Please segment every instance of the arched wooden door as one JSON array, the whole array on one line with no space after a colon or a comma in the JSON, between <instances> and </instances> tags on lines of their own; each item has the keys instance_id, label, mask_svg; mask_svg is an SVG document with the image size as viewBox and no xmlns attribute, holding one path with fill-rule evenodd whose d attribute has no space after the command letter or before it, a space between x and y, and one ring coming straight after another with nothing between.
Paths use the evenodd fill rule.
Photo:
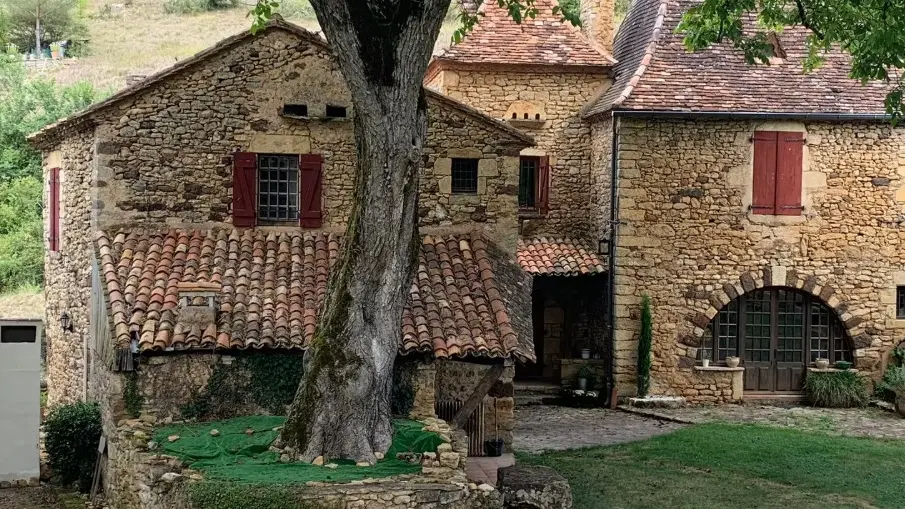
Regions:
<instances>
[{"instance_id":1,"label":"arched wooden door","mask_svg":"<svg viewBox=\"0 0 905 509\"><path fill-rule=\"evenodd\" d=\"M841 360L852 361L850 342L841 323L835 313L816 297L791 288L775 287L757 290L744 295L727 304L714 319L711 325L711 333L706 339L700 356L706 355L717 364L724 363L726 356L739 356L745 369L745 391L775 392L801 392L807 367L818 358L826 358L833 362Z\"/></svg>"}]
</instances>

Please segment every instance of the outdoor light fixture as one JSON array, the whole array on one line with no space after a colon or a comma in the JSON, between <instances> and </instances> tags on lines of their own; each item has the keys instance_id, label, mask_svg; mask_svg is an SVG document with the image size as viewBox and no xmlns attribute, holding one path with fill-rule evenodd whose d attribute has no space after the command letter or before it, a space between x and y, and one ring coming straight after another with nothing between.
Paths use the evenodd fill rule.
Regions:
<instances>
[{"instance_id":1,"label":"outdoor light fixture","mask_svg":"<svg viewBox=\"0 0 905 509\"><path fill-rule=\"evenodd\" d=\"M64 311L60 317L60 321L61 327L64 332L72 332L73 330L71 319L68 313Z\"/></svg>"},{"instance_id":2,"label":"outdoor light fixture","mask_svg":"<svg viewBox=\"0 0 905 509\"><path fill-rule=\"evenodd\" d=\"M609 239L605 238L603 238L598 240L598 254L604 254L608 253L609 249Z\"/></svg>"}]
</instances>

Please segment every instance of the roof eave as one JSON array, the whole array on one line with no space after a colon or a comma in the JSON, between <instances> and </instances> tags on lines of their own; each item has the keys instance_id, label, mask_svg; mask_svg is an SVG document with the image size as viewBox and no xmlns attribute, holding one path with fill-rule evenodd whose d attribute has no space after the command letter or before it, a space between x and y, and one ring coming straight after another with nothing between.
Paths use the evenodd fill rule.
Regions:
<instances>
[{"instance_id":1,"label":"roof eave","mask_svg":"<svg viewBox=\"0 0 905 509\"><path fill-rule=\"evenodd\" d=\"M700 111L684 110L645 110L623 109L611 109L591 115L591 117L610 112L613 116L625 118L651 118L700 119L755 120L761 119L768 120L779 120L783 119L796 120L823 121L890 121L892 117L885 113L826 112L771 112L739 110L735 111L707 110Z\"/></svg>"}]
</instances>

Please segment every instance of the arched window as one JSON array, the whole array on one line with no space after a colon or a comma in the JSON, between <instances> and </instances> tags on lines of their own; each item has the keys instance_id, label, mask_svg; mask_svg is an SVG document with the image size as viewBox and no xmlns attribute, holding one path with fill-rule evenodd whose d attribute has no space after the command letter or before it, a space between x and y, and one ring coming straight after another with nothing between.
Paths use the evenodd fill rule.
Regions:
<instances>
[{"instance_id":1,"label":"arched window","mask_svg":"<svg viewBox=\"0 0 905 509\"><path fill-rule=\"evenodd\" d=\"M727 356L737 356L744 360L768 361L774 348L779 362L795 362L812 363L818 358L826 358L832 361L853 361L848 338L841 323L833 311L815 297L793 289L783 288L769 288L751 292L735 299L724 307L713 320L698 357L712 359L717 362L724 361Z\"/></svg>"},{"instance_id":2,"label":"arched window","mask_svg":"<svg viewBox=\"0 0 905 509\"><path fill-rule=\"evenodd\" d=\"M739 356L746 368L746 386L753 385L752 389L765 390L796 390L805 368L819 358L827 358L832 362L853 360L849 338L835 313L816 297L794 289L778 287L757 290L739 297L725 306L712 321L698 354L699 359L708 358L719 364L729 356Z\"/></svg>"}]
</instances>

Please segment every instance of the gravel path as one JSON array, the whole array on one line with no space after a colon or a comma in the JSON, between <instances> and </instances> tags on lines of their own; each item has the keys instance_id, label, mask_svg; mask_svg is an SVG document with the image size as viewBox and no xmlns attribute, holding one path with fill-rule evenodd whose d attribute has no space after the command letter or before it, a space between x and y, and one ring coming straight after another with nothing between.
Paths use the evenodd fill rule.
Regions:
<instances>
[{"instance_id":1,"label":"gravel path","mask_svg":"<svg viewBox=\"0 0 905 509\"><path fill-rule=\"evenodd\" d=\"M575 408L545 405L533 405L516 408L516 426L514 432L514 446L516 450L536 453L545 450L559 450L604 445L609 445L644 439L657 435L668 433L685 426L682 424L640 416L617 410Z\"/></svg>"},{"instance_id":2,"label":"gravel path","mask_svg":"<svg viewBox=\"0 0 905 509\"><path fill-rule=\"evenodd\" d=\"M833 409L797 406L774 406L746 404L742 405L701 406L672 409L655 409L650 411L656 414L695 423L714 422L734 422L755 423L842 435L881 438L905 439L905 420L892 412L873 407L854 409Z\"/></svg>"}]
</instances>

